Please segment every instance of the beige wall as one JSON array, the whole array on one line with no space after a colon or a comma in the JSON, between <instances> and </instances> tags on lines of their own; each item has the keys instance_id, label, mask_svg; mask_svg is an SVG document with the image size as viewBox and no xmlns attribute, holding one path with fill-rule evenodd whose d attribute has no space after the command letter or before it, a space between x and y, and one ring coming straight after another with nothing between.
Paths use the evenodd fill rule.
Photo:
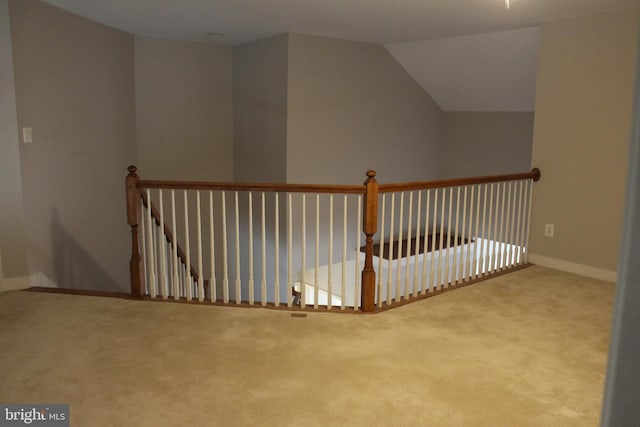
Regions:
<instances>
[{"instance_id":1,"label":"beige wall","mask_svg":"<svg viewBox=\"0 0 640 427\"><path fill-rule=\"evenodd\" d=\"M4 273L5 278L14 277L23 277L28 275L27 260L27 250L24 221L21 172L16 108L10 26L8 11L8 0L0 0L0 284Z\"/></svg>"},{"instance_id":2,"label":"beige wall","mask_svg":"<svg viewBox=\"0 0 640 427\"><path fill-rule=\"evenodd\" d=\"M146 179L169 179L229 181L233 180L233 119L232 96L232 48L208 44L147 37L135 37L135 80L137 147L139 174Z\"/></svg>"},{"instance_id":3,"label":"beige wall","mask_svg":"<svg viewBox=\"0 0 640 427\"><path fill-rule=\"evenodd\" d=\"M630 133L635 66L640 13L634 11L596 16L542 25L539 58L532 164L542 169L542 180L535 186L530 243L532 254L609 271L617 269ZM555 223L555 238L544 237L544 223Z\"/></svg>"},{"instance_id":4,"label":"beige wall","mask_svg":"<svg viewBox=\"0 0 640 427\"><path fill-rule=\"evenodd\" d=\"M443 116L444 122L444 153L443 157L444 177L453 178L525 172L531 169L531 155L533 132L534 114L525 112L445 112Z\"/></svg>"},{"instance_id":5,"label":"beige wall","mask_svg":"<svg viewBox=\"0 0 640 427\"><path fill-rule=\"evenodd\" d=\"M288 35L277 36L240 45L233 48L234 71L233 75L235 144L234 149L235 181L248 182L285 182L286 178L287 124L287 85Z\"/></svg>"},{"instance_id":6,"label":"beige wall","mask_svg":"<svg viewBox=\"0 0 640 427\"><path fill-rule=\"evenodd\" d=\"M133 67L133 38L128 34L103 26L35 0L11 0L9 4L13 47L18 128L28 126L33 128L34 144L20 144L24 204L31 273L43 273L63 287L120 290L128 290L128 265L130 242L125 217L124 178L127 166L135 161L134 84Z\"/></svg>"},{"instance_id":7,"label":"beige wall","mask_svg":"<svg viewBox=\"0 0 640 427\"><path fill-rule=\"evenodd\" d=\"M441 175L440 161L442 141L441 110L424 90L416 83L383 46L300 34L289 34L289 44L287 138L287 182L306 182L356 184L364 182L366 169L376 169L380 182L434 179Z\"/></svg>"}]
</instances>

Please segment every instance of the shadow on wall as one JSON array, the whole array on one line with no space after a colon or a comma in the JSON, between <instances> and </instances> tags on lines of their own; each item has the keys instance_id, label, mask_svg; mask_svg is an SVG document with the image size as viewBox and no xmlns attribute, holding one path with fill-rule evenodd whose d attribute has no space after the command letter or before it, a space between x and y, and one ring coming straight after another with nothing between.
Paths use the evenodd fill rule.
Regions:
<instances>
[{"instance_id":1,"label":"shadow on wall","mask_svg":"<svg viewBox=\"0 0 640 427\"><path fill-rule=\"evenodd\" d=\"M60 221L57 209L53 209L51 223L53 260L55 272L55 281L61 288L72 289L107 291L118 291L122 288L87 251L78 242L64 227Z\"/></svg>"}]
</instances>

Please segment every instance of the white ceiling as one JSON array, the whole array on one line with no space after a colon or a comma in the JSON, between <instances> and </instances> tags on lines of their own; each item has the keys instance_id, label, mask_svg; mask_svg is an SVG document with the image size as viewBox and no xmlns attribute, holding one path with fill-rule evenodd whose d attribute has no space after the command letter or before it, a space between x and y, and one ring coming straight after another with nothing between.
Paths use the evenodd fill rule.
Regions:
<instances>
[{"instance_id":1,"label":"white ceiling","mask_svg":"<svg viewBox=\"0 0 640 427\"><path fill-rule=\"evenodd\" d=\"M511 8L507 11L504 0L43 0L47 3L131 34L234 45L286 32L296 32L385 45L396 58L439 104L446 111L532 111L535 88L535 75L538 32L532 28L543 22L624 10L640 7L640 0L511 0ZM206 35L219 32L224 35Z\"/></svg>"},{"instance_id":2,"label":"white ceiling","mask_svg":"<svg viewBox=\"0 0 640 427\"><path fill-rule=\"evenodd\" d=\"M208 41L232 45L287 32L298 32L380 44L387 44L530 27L542 22L640 7L640 0L512 0L511 10L506 10L504 0L44 0L48 3L115 28L135 34L189 40ZM224 33L223 37L207 36L210 32Z\"/></svg>"}]
</instances>

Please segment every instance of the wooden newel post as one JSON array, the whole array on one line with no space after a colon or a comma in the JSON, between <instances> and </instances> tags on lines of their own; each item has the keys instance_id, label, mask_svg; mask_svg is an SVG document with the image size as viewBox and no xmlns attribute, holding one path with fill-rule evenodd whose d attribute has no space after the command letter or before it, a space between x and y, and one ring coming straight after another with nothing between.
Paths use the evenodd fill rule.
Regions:
<instances>
[{"instance_id":1,"label":"wooden newel post","mask_svg":"<svg viewBox=\"0 0 640 427\"><path fill-rule=\"evenodd\" d=\"M129 173L126 178L126 189L127 219L128 223L131 227L132 247L132 252L130 262L130 277L131 295L135 298L140 298L143 294L144 281L142 267L142 260L139 245L139 227L141 220L141 199L138 184L139 178L136 173L137 169L136 166L128 166Z\"/></svg>"},{"instance_id":2,"label":"wooden newel post","mask_svg":"<svg viewBox=\"0 0 640 427\"><path fill-rule=\"evenodd\" d=\"M376 277L373 265L373 237L377 231L378 199L378 184L375 178L376 172L370 169L366 174L368 178L365 182L366 190L364 198L363 227L363 231L366 235L365 258L365 262L361 280L361 309L365 312L371 312L375 311L375 285Z\"/></svg>"}]
</instances>

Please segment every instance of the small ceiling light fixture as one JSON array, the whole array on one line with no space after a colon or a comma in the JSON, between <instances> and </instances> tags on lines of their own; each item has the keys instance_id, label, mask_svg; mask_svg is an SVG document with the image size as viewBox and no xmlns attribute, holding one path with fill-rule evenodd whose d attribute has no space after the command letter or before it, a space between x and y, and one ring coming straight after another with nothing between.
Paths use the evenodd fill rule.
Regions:
<instances>
[{"instance_id":1,"label":"small ceiling light fixture","mask_svg":"<svg viewBox=\"0 0 640 427\"><path fill-rule=\"evenodd\" d=\"M511 0L505 0L505 7L506 9L510 9Z\"/></svg>"}]
</instances>

